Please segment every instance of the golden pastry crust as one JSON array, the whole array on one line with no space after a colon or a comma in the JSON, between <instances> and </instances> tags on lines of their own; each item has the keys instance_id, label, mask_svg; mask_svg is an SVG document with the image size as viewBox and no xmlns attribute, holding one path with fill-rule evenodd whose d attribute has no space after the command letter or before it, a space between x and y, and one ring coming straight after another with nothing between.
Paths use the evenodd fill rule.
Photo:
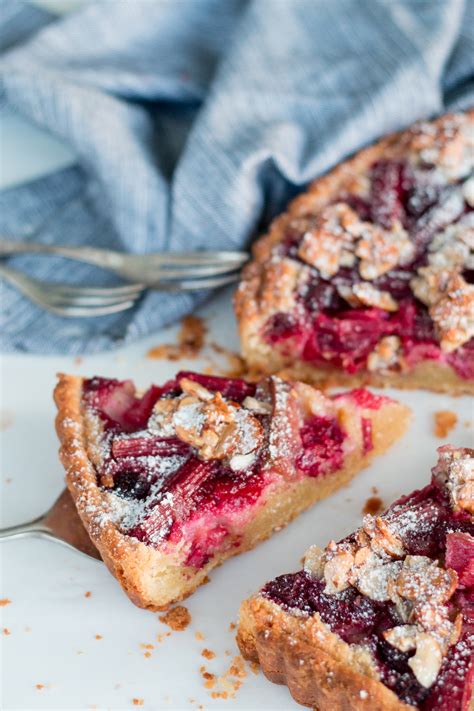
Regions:
<instances>
[{"instance_id":1,"label":"golden pastry crust","mask_svg":"<svg viewBox=\"0 0 474 711\"><path fill-rule=\"evenodd\" d=\"M213 555L208 563L199 568L185 566L178 555L167 554L122 533L108 514L109 504L106 491L98 486L96 470L93 461L93 434L89 431L82 404L83 377L60 375L54 396L58 409L56 428L60 442L60 457L66 471L66 481L84 525L110 571L118 580L129 597L136 605L153 610L165 609L172 603L183 599L205 582L210 571L230 556L249 550L270 536L274 531L286 525L302 511L348 482L361 469L368 465L371 459L384 451L403 434L408 424L411 411L403 405L389 399L377 410L364 410L364 415L372 420L373 449L366 455L361 454L361 445L345 457L343 468L319 478L305 478L292 481L290 477L281 484L270 489L264 502L238 539L239 547L230 545Z\"/></svg>"},{"instance_id":2,"label":"golden pastry crust","mask_svg":"<svg viewBox=\"0 0 474 711\"><path fill-rule=\"evenodd\" d=\"M282 292L287 302L295 299L296 289L292 292L290 287L311 271L309 265L289 259L272 260L272 251L284 238L290 224L302 219L315 216L344 192L357 191L369 167L377 160L403 158L411 151L429 150L424 134L417 132L417 124L407 130L384 137L376 144L362 150L311 184L308 190L292 201L285 212L273 221L267 233L257 240L252 249L253 258L243 271L241 281L234 297L234 307L239 327L242 355L251 371L264 374L286 372L291 377L301 378L320 385L341 385L354 387L364 383L378 387L419 388L456 395L474 393L474 381L461 378L447 362L422 360L415 367L397 372L388 370L376 372L362 371L352 375L335 366L314 364L297 359L291 353L291 347L286 354L263 339L262 331L269 318L280 310L289 311L281 308ZM435 135L441 146L438 161L456 159L456 154L444 156L442 148L455 143L457 152L459 147L456 141L448 138L450 122L457 120L474 121L474 109L460 115L447 114L430 123L423 124L429 128L428 135Z\"/></svg>"},{"instance_id":3,"label":"golden pastry crust","mask_svg":"<svg viewBox=\"0 0 474 711\"><path fill-rule=\"evenodd\" d=\"M359 649L355 650L329 630L317 613L308 618L297 617L286 612L275 603L258 595L244 602L241 607L237 641L244 658L259 663L266 677L273 682L287 685L294 699L302 705L318 709L329 709L337 711L407 711L413 707L401 702L396 695L381 682L368 654Z\"/></svg>"}]
</instances>

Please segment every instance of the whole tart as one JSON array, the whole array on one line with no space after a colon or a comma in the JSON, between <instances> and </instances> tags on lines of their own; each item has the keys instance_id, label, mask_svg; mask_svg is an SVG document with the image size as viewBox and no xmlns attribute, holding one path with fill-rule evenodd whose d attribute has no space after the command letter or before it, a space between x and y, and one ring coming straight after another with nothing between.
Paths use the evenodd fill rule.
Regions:
<instances>
[{"instance_id":1,"label":"whole tart","mask_svg":"<svg viewBox=\"0 0 474 711\"><path fill-rule=\"evenodd\" d=\"M314 545L306 552L303 570L278 577L242 605L237 639L243 655L248 659L260 663L266 676L273 682L287 684L295 700L304 705L334 711L401 711L415 708L425 711L468 711L472 702L474 668L474 449L457 449L448 445L439 449L439 460L428 486L401 498L380 516L365 515L361 528L337 543L331 540L324 550Z\"/></svg>"},{"instance_id":2,"label":"whole tart","mask_svg":"<svg viewBox=\"0 0 474 711\"><path fill-rule=\"evenodd\" d=\"M244 357L251 368L266 375L284 370L287 376L311 382L354 386L364 384L424 389L455 394L474 392L474 110L463 113L445 115L435 121L418 123L402 133L388 136L375 145L365 149L313 183L305 193L296 198L253 247L253 259L245 269L234 300Z\"/></svg>"},{"instance_id":3,"label":"whole tart","mask_svg":"<svg viewBox=\"0 0 474 711\"><path fill-rule=\"evenodd\" d=\"M154 386L139 394L131 381L61 375L54 394L58 409L56 425L61 444L60 455L65 468L67 484L85 526L103 559L133 602L142 607L158 610L189 595L205 580L209 571L229 557L254 547L306 508L340 487L402 435L409 418L409 409L389 398L376 396L365 390L355 390L329 398L307 384L286 382L273 375L255 383L183 372L162 386Z\"/></svg>"}]
</instances>

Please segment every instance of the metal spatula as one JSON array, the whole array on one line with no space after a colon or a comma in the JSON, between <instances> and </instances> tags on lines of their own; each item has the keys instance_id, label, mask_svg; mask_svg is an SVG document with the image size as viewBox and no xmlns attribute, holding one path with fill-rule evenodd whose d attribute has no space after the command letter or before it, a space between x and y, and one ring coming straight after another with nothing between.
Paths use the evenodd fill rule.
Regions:
<instances>
[{"instance_id":1,"label":"metal spatula","mask_svg":"<svg viewBox=\"0 0 474 711\"><path fill-rule=\"evenodd\" d=\"M65 489L49 510L41 516L27 523L0 529L0 539L10 539L27 536L33 536L51 539L90 557L101 560L101 556L91 540L77 512L69 491Z\"/></svg>"}]
</instances>

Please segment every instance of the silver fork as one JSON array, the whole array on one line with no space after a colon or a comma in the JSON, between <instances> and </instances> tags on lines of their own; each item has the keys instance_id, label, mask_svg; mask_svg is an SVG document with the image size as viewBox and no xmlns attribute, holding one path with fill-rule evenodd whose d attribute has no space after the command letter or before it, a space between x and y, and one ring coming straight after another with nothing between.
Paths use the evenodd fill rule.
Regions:
<instances>
[{"instance_id":1,"label":"silver fork","mask_svg":"<svg viewBox=\"0 0 474 711\"><path fill-rule=\"evenodd\" d=\"M230 251L163 253L136 255L111 250L85 246L49 245L27 241L21 242L4 238L0 240L0 257L29 253L53 254L91 264L112 271L126 280L154 287L159 283L170 280L215 276L230 273L240 269L249 258L247 252Z\"/></svg>"},{"instance_id":2,"label":"silver fork","mask_svg":"<svg viewBox=\"0 0 474 711\"><path fill-rule=\"evenodd\" d=\"M148 287L141 283L115 287L100 287L74 286L35 279L0 263L0 276L18 289L32 301L54 314L66 317L93 317L117 313L131 308L137 300ZM168 280L155 283L152 288L157 290L170 292L191 291L221 287L231 283L238 278L238 271L220 276L189 279L177 279L173 281Z\"/></svg>"},{"instance_id":3,"label":"silver fork","mask_svg":"<svg viewBox=\"0 0 474 711\"><path fill-rule=\"evenodd\" d=\"M89 537L78 514L69 491L65 489L52 506L45 514L25 523L4 528L0 528L0 540L14 539L29 536L44 538L55 541L95 559L101 560L101 556Z\"/></svg>"}]
</instances>

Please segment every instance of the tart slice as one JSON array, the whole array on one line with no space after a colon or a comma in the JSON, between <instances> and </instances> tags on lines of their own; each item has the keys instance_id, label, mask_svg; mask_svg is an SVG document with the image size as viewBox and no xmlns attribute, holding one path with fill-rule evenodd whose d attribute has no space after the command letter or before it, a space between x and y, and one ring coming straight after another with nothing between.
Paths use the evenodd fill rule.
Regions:
<instances>
[{"instance_id":1,"label":"tart slice","mask_svg":"<svg viewBox=\"0 0 474 711\"><path fill-rule=\"evenodd\" d=\"M57 430L61 443L60 455L67 473L67 483L86 528L108 566L135 604L157 610L192 593L212 568L231 556L251 548L306 508L350 480L375 455L381 453L401 435L408 422L408 408L388 398L375 396L364 390L355 390L329 399L310 386L270 377L256 384L243 381L182 372L161 387L153 386L143 394L137 393L132 382L61 375L54 395L58 407Z\"/></svg>"},{"instance_id":2,"label":"tart slice","mask_svg":"<svg viewBox=\"0 0 474 711\"><path fill-rule=\"evenodd\" d=\"M243 354L250 368L266 374L285 370L288 377L318 383L358 386L362 384L426 389L454 394L474 393L474 110L468 113L446 115L432 122L419 123L364 150L313 183L308 191L291 203L287 212L274 220L269 232L254 244L252 261L245 269L234 301L239 322Z\"/></svg>"},{"instance_id":3,"label":"tart slice","mask_svg":"<svg viewBox=\"0 0 474 711\"><path fill-rule=\"evenodd\" d=\"M400 711L414 708L426 711L468 711L473 689L474 665L474 449L456 449L448 445L439 449L439 457L430 485L398 500L381 516L366 515L361 528L338 543L331 541L324 550L313 545L305 555L303 570L276 578L242 605L238 638L240 648L246 658L260 663L266 676L274 682L287 684L294 698L301 704L329 711Z\"/></svg>"}]
</instances>

